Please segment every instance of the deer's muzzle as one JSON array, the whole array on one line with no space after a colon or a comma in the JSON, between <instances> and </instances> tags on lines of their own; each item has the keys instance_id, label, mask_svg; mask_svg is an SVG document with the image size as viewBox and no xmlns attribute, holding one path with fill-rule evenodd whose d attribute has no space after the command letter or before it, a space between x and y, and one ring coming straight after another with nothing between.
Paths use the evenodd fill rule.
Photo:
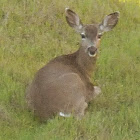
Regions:
<instances>
[{"instance_id":1,"label":"deer's muzzle","mask_svg":"<svg viewBox=\"0 0 140 140\"><path fill-rule=\"evenodd\" d=\"M88 48L88 53L90 57L95 57L97 53L97 48L93 46L92 46Z\"/></svg>"}]
</instances>

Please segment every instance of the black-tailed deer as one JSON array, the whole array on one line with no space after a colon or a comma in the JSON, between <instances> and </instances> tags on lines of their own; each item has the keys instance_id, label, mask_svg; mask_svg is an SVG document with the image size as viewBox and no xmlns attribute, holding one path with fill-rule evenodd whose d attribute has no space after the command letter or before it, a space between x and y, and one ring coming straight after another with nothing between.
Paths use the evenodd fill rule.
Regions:
<instances>
[{"instance_id":1,"label":"black-tailed deer","mask_svg":"<svg viewBox=\"0 0 140 140\"><path fill-rule=\"evenodd\" d=\"M74 28L82 37L80 48L75 52L71 54L59 56L52 60L46 65L38 71L32 83L28 88L26 97L28 104L29 108L34 111L35 115L39 117L41 120L45 120L58 113L61 116L68 117L72 114L77 118L81 118L84 114L85 110L88 106L88 102L95 98L101 91L99 87L93 85L90 80L91 74L95 66L98 50L99 42L103 33L109 31L114 28L118 21L119 16L119 12L115 12L108 15L103 20L100 24L93 24L83 25L78 15L70 9L66 8L66 20L70 27Z\"/></svg>"}]
</instances>

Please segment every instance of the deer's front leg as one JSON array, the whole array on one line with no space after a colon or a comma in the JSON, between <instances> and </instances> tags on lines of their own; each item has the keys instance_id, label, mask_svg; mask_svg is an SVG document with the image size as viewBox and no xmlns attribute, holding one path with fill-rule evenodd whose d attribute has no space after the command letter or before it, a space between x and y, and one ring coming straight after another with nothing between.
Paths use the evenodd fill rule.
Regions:
<instances>
[{"instance_id":1,"label":"deer's front leg","mask_svg":"<svg viewBox=\"0 0 140 140\"><path fill-rule=\"evenodd\" d=\"M89 102L95 98L95 97L101 93L101 91L100 87L96 86L95 86L91 83L89 83L87 87L87 92L88 94L86 96L86 101Z\"/></svg>"}]
</instances>

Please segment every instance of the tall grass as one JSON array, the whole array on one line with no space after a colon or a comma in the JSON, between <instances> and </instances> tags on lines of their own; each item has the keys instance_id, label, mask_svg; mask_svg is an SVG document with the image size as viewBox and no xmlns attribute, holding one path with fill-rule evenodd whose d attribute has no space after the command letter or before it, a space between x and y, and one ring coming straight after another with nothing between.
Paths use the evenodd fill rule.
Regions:
<instances>
[{"instance_id":1,"label":"tall grass","mask_svg":"<svg viewBox=\"0 0 140 140\"><path fill-rule=\"evenodd\" d=\"M94 140L136 140L140 139L140 66L140 7L137 0L125 2L121 2L118 0L86 0L88 1L80 0L39 0L41 1L33 0L1 0L0 3L0 140L33 140L31 139L40 140ZM39 69L56 56L73 52L79 48L77 44L80 38L66 23L65 19L64 8L69 7L78 13L84 23L101 22L104 16L115 11L120 11L120 21L113 31L104 35L101 45L99 58L97 62L97 68L92 78L94 83L100 85L102 90L102 94L89 104L89 108L83 120L79 121L72 118L60 118L57 116L53 119L41 125L32 114L27 110L24 97L26 88L32 79L37 70Z\"/></svg>"}]
</instances>

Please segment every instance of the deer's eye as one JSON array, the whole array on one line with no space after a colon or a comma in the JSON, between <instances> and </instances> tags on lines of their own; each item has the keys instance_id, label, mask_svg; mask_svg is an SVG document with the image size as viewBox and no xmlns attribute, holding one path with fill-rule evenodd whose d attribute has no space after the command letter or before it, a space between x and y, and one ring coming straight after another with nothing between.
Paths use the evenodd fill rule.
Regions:
<instances>
[{"instance_id":1,"label":"deer's eye","mask_svg":"<svg viewBox=\"0 0 140 140\"><path fill-rule=\"evenodd\" d=\"M83 39L87 38L86 37L84 33L81 33L82 40Z\"/></svg>"}]
</instances>

